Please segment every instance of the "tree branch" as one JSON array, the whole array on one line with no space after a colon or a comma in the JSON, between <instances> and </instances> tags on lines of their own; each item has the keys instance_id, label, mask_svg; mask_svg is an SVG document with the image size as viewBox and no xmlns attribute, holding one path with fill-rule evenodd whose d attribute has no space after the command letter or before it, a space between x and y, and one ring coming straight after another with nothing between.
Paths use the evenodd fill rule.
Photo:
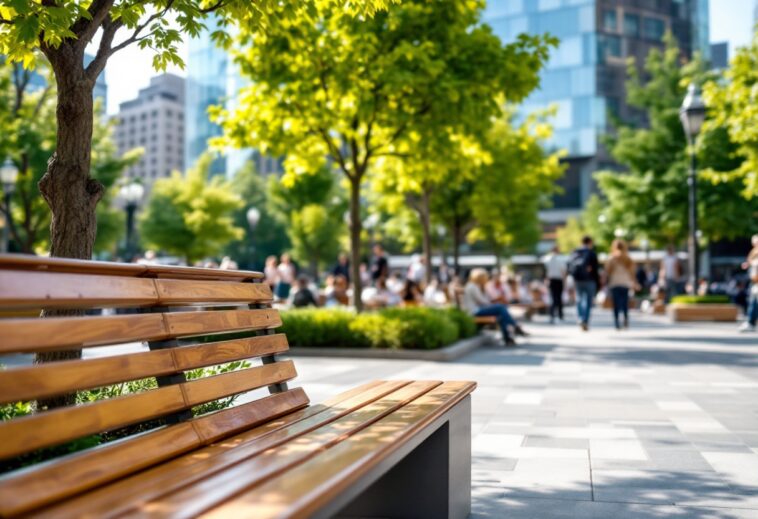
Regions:
<instances>
[{"instance_id":1,"label":"tree branch","mask_svg":"<svg viewBox=\"0 0 758 519\"><path fill-rule=\"evenodd\" d=\"M73 24L72 30L77 36L79 46L83 49L92 39L100 27L105 21L109 15L115 0L94 0L87 10L92 18L88 19L82 17Z\"/></svg>"}]
</instances>

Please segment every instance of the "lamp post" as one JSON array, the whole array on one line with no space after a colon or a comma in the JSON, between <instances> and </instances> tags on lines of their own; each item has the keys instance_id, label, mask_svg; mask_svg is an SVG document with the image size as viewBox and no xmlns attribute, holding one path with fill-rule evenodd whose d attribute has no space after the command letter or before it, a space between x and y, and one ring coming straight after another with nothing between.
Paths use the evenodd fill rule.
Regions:
<instances>
[{"instance_id":1,"label":"lamp post","mask_svg":"<svg viewBox=\"0 0 758 519\"><path fill-rule=\"evenodd\" d=\"M259 210L254 207L250 207L246 213L246 217L250 231L250 249L251 267L254 268L255 264L255 236L254 238L255 231L260 220L261 214Z\"/></svg>"},{"instance_id":2,"label":"lamp post","mask_svg":"<svg viewBox=\"0 0 758 519\"><path fill-rule=\"evenodd\" d=\"M697 291L698 263L697 197L697 183L696 158L694 146L696 138L702 128L706 115L706 108L699 90L695 84L690 84L686 96L680 109L680 118L689 145L690 165L688 177L689 197L689 229L688 252L689 285L693 294Z\"/></svg>"},{"instance_id":3,"label":"lamp post","mask_svg":"<svg viewBox=\"0 0 758 519\"><path fill-rule=\"evenodd\" d=\"M144 186L138 182L133 180L119 189L119 197L125 202L126 220L126 231L125 254L130 262L134 252L133 236L134 234L134 216L144 194Z\"/></svg>"},{"instance_id":4,"label":"lamp post","mask_svg":"<svg viewBox=\"0 0 758 519\"><path fill-rule=\"evenodd\" d=\"M15 185L18 174L18 170L10 159L7 159L0 168L0 181L2 184L4 194L5 220L3 228L2 239L0 245L0 253L4 253L8 252L11 221L12 215L10 205L12 196L15 190Z\"/></svg>"}]
</instances>

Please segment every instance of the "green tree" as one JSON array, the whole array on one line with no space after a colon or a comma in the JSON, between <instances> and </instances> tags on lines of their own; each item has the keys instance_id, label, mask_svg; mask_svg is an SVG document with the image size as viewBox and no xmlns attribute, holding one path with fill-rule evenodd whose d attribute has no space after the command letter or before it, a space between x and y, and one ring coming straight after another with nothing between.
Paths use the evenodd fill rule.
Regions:
<instances>
[{"instance_id":1,"label":"green tree","mask_svg":"<svg viewBox=\"0 0 758 519\"><path fill-rule=\"evenodd\" d=\"M153 66L160 71L170 63L183 65L176 48L184 35L197 36L203 28L203 20L214 14L220 28L210 35L220 44L229 45L230 39L225 30L233 21L246 28L273 25L283 18L295 20L308 18L310 13L299 1L251 0L88 0L84 1L54 0L0 0L0 53L28 68L33 67L38 49L48 59L57 80L57 135L55 149L45 174L39 183L40 189L52 212L51 237L51 255L87 259L91 257L96 235L96 207L105 192L104 186L90 175L93 127L93 90L96 80L113 54L131 45L154 51ZM362 0L342 2L335 0L315 0L318 5L338 3L341 11L372 15L376 8L384 6L387 0ZM99 39L94 60L84 66L84 51L97 34Z\"/></svg>"},{"instance_id":2,"label":"green tree","mask_svg":"<svg viewBox=\"0 0 758 519\"><path fill-rule=\"evenodd\" d=\"M291 246L285 225L275 215L269 206L266 180L257 173L253 162L247 162L235 175L232 181L233 192L239 195L244 205L234 212L233 220L235 226L245 230L242 238L231 242L224 248L224 254L233 258L237 261L241 268L262 269L264 258L270 255L277 255ZM260 219L254 230L250 228L246 214L251 207L259 211Z\"/></svg>"},{"instance_id":3,"label":"green tree","mask_svg":"<svg viewBox=\"0 0 758 519\"><path fill-rule=\"evenodd\" d=\"M194 167L188 170L185 177L176 171L170 178L161 179L155 182L149 201L140 221L140 229L141 237L149 246L181 256L190 264L206 257L219 254L228 243L243 236L244 230L234 226L233 218L234 212L243 206L242 200L232 191L231 184L220 176L214 176L209 181L210 155L204 155L199 159Z\"/></svg>"},{"instance_id":4,"label":"green tree","mask_svg":"<svg viewBox=\"0 0 758 519\"><path fill-rule=\"evenodd\" d=\"M343 192L338 185L335 173L325 166L313 173L295 176L285 176L282 180L271 176L268 186L268 199L270 209L284 227L292 245L292 253L295 260L304 264L308 264L312 274L317 278L319 269L337 256L344 224L343 217L346 207Z\"/></svg>"},{"instance_id":5,"label":"green tree","mask_svg":"<svg viewBox=\"0 0 758 519\"><path fill-rule=\"evenodd\" d=\"M625 168L624 172L605 171L597 174L596 179L607 204L604 212L609 228L622 227L632 235L643 235L659 245L680 242L687 234L688 187L686 182L688 165L687 144L679 117L679 109L689 82L701 83L712 75L698 55L689 63L682 65L680 52L672 36L667 35L665 51L652 50L645 61L643 75L633 61L629 63L630 80L627 85L628 103L645 114L649 123L648 127L641 128L631 124L620 124L617 135L608 142L610 155ZM699 196L698 201L699 227L706 239L713 240L743 235L755 226L756 202L746 201L739 196L742 186L739 180L727 179L716 185L701 177L698 182ZM701 134L697 150L700 168L734 170L742 161L723 129L711 126Z\"/></svg>"},{"instance_id":6,"label":"green tree","mask_svg":"<svg viewBox=\"0 0 758 519\"><path fill-rule=\"evenodd\" d=\"M714 184L729 183L735 179L743 181L743 196L750 200L758 197L758 112L756 108L756 98L758 93L758 32L757 30L750 45L739 49L726 72L725 77L713 79L704 86L704 97L709 110L710 121L705 130L727 129L729 139L738 146L737 153L746 160L739 161L732 169L726 167L706 172L709 178Z\"/></svg>"},{"instance_id":7,"label":"green tree","mask_svg":"<svg viewBox=\"0 0 758 519\"><path fill-rule=\"evenodd\" d=\"M498 112L495 94L505 92L516 100L538 84L537 72L547 55L548 38L523 36L515 43L504 47L488 27L478 24L484 0L406 0L369 20L357 20L346 15L342 8L303 0L313 17L297 19L288 24L275 24L264 29L243 28L238 40L245 48L235 56L250 84L240 92L238 107L231 113L218 108L215 114L227 131L221 145L254 146L269 154L288 156L285 165L289 176L308 172L328 157L349 181L350 231L356 308L361 309L360 259L362 223L360 217L361 186L378 158L413 153L412 143L448 127L458 128L463 121L471 127L487 126L490 117Z\"/></svg>"},{"instance_id":8,"label":"green tree","mask_svg":"<svg viewBox=\"0 0 758 519\"><path fill-rule=\"evenodd\" d=\"M55 80L50 74L44 60L39 60L37 69L33 71L24 69L19 63L4 62L0 67L0 131L0 157L10 157L19 173L10 209L12 213L11 238L23 253L46 252L49 248L50 210L40 193L37 184L44 175L50 155L54 152L56 139L55 92ZM113 142L111 123L102 122L98 106L95 111L91 175L105 186L104 202L97 207L98 233L94 249L98 251L106 251L111 249L123 230L122 213L112 207L113 186L123 170L139 159L139 151L135 150L120 158ZM32 85L32 73L46 78L46 87L40 88ZM0 205L3 213L8 209Z\"/></svg>"}]
</instances>

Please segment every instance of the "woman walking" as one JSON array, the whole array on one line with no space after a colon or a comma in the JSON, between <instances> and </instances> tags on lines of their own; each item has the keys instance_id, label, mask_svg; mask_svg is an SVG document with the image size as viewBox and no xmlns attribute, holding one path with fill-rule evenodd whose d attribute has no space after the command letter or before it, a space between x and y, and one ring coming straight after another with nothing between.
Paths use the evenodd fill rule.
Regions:
<instances>
[{"instance_id":1,"label":"woman walking","mask_svg":"<svg viewBox=\"0 0 758 519\"><path fill-rule=\"evenodd\" d=\"M464 310L476 317L487 316L495 316L501 330L504 342L506 346L515 346L516 342L510 335L509 327L513 327L516 335L527 336L528 334L518 325L509 312L506 305L502 304L493 304L485 294L485 286L488 280L488 274L484 269L476 268L471 271L469 279L464 288L463 299L462 305Z\"/></svg>"},{"instance_id":2,"label":"woman walking","mask_svg":"<svg viewBox=\"0 0 758 519\"><path fill-rule=\"evenodd\" d=\"M615 326L619 330L623 327L628 329L629 323L628 313L629 309L629 292L635 285L635 278L634 263L627 251L627 245L623 240L617 239L612 243L611 252L605 266L605 271L607 278L607 285L610 289L613 307ZM621 315L623 315L623 324L620 320Z\"/></svg>"},{"instance_id":3,"label":"woman walking","mask_svg":"<svg viewBox=\"0 0 758 519\"><path fill-rule=\"evenodd\" d=\"M758 321L758 233L752 237L752 249L748 255L746 262L741 266L747 270L751 285L748 300L747 320L740 328L740 332L755 332Z\"/></svg>"}]
</instances>

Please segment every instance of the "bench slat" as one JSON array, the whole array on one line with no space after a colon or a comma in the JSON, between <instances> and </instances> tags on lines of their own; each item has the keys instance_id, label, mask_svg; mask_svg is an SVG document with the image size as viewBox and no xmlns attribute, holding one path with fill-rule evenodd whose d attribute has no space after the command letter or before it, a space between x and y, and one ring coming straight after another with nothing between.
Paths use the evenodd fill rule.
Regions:
<instances>
[{"instance_id":1,"label":"bench slat","mask_svg":"<svg viewBox=\"0 0 758 519\"><path fill-rule=\"evenodd\" d=\"M21 514L128 475L234 433L291 413L307 405L308 399L301 387L289 391L273 395L172 426L73 455L56 463L36 467L21 474L0 480L0 515L4 517Z\"/></svg>"},{"instance_id":2,"label":"bench slat","mask_svg":"<svg viewBox=\"0 0 758 519\"><path fill-rule=\"evenodd\" d=\"M63 408L0 423L0 459L11 457L85 436L152 419L213 400L265 386L290 380L296 376L294 365L291 361L284 361L257 367L164 387L145 392L101 401L70 408Z\"/></svg>"},{"instance_id":3,"label":"bench slat","mask_svg":"<svg viewBox=\"0 0 758 519\"><path fill-rule=\"evenodd\" d=\"M214 303L238 303L269 302L272 298L270 287L263 283L245 283L222 281L134 278L122 276L115 276L14 270L0 270L0 308L21 309L60 308L138 307L156 305Z\"/></svg>"},{"instance_id":4,"label":"bench slat","mask_svg":"<svg viewBox=\"0 0 758 519\"><path fill-rule=\"evenodd\" d=\"M441 382L425 381L411 383L337 420L289 441L274 449L270 449L258 455L227 467L221 471L160 498L133 508L129 513L144 515L170 516L176 518L186 518L195 517L229 499L254 485L259 484L329 448L416 399L438 386ZM228 452L231 457L235 455L239 447Z\"/></svg>"},{"instance_id":5,"label":"bench slat","mask_svg":"<svg viewBox=\"0 0 758 519\"><path fill-rule=\"evenodd\" d=\"M6 370L0 374L0 404L21 401L33 400L79 390L101 387L120 382L164 375L239 360L284 352L289 348L284 334L276 334L207 344L94 359L58 362Z\"/></svg>"},{"instance_id":6,"label":"bench slat","mask_svg":"<svg viewBox=\"0 0 758 519\"><path fill-rule=\"evenodd\" d=\"M193 267L157 265L147 265L44 257L28 255L12 254L0 254L0 268L14 270L26 270L127 276L132 277L161 277L179 279L210 279L244 281L264 278L261 272L199 268Z\"/></svg>"},{"instance_id":7,"label":"bench slat","mask_svg":"<svg viewBox=\"0 0 758 519\"><path fill-rule=\"evenodd\" d=\"M259 519L287 516L308 517L355 482L372 467L376 465L402 444L404 440L431 423L473 391L475 384L468 382L449 382L441 385L404 407L402 412L392 414L283 474L245 493L239 495L204 515L208 518L247 517L253 516Z\"/></svg>"},{"instance_id":8,"label":"bench slat","mask_svg":"<svg viewBox=\"0 0 758 519\"><path fill-rule=\"evenodd\" d=\"M58 318L0 319L0 354L29 353L91 347L132 342L164 340L173 337L217 333L231 331L253 330L281 326L278 310L270 309L233 310L198 312L184 312L110 316ZM234 324L233 330L227 327Z\"/></svg>"},{"instance_id":9,"label":"bench slat","mask_svg":"<svg viewBox=\"0 0 758 519\"><path fill-rule=\"evenodd\" d=\"M96 517L119 516L134 510L136 506L219 472L235 464L318 428L397 391L407 385L407 381L380 382L376 381L339 395L325 402L282 417L218 443L204 448L89 493L43 510L40 517L74 517L87 516Z\"/></svg>"}]
</instances>

